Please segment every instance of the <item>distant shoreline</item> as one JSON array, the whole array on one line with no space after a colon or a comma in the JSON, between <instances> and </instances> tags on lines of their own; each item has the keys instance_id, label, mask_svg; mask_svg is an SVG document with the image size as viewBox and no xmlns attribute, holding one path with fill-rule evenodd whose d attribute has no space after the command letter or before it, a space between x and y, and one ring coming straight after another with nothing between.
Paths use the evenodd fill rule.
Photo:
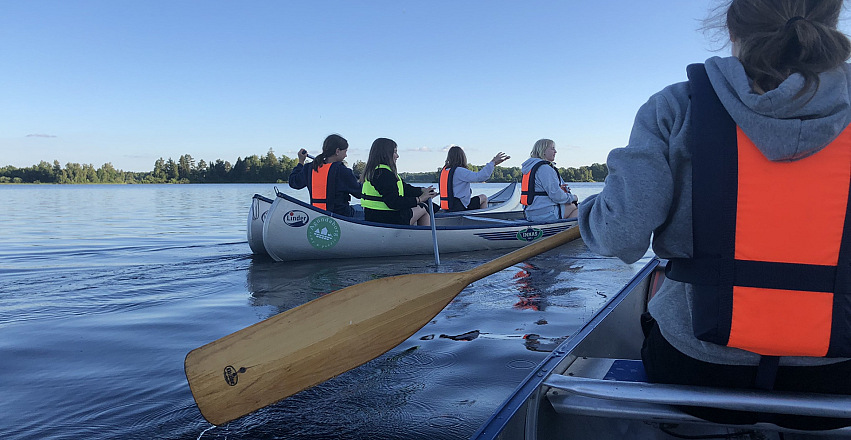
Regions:
<instances>
[{"instance_id":1,"label":"distant shoreline","mask_svg":"<svg viewBox=\"0 0 851 440\"><path fill-rule=\"evenodd\" d=\"M0 168L0 184L126 184L257 183L284 184L299 161L283 156L279 158L271 151L262 158L256 155L238 159L234 165L220 159L210 163L201 160L197 162L189 155L181 155L177 161L157 159L151 172L131 172L115 169L109 162L98 168L90 164L68 163L63 167L56 159L52 164L45 161L27 168L17 168L11 165ZM606 164L595 163L589 166L558 168L561 177L567 182L603 182L609 172ZM495 167L488 182L493 183L503 183L518 182L522 180L521 167ZM400 177L408 183L432 183L438 181L439 169L432 172L399 172ZM357 161L351 168L357 177L362 173L366 166L363 161ZM470 170L477 171L483 166L469 165Z\"/></svg>"}]
</instances>

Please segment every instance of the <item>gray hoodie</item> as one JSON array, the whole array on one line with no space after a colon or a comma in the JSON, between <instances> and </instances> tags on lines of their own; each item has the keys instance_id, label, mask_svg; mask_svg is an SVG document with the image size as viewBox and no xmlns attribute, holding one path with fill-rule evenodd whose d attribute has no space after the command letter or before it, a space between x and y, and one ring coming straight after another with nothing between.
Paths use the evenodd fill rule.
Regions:
<instances>
[{"instance_id":1,"label":"gray hoodie","mask_svg":"<svg viewBox=\"0 0 851 440\"><path fill-rule=\"evenodd\" d=\"M691 158L686 146L689 112L688 84L684 82L671 85L651 97L638 111L627 147L611 150L607 160L609 172L602 192L586 199L579 207L579 223L583 239L592 251L633 263L643 256L652 240L653 251L662 258L692 257L691 178ZM751 90L750 81L738 59L713 57L705 63L710 82L731 117L767 158L773 161L792 161L817 153L839 135L851 121L851 69L848 65L820 74L820 84L814 96L807 102L810 94L794 99L803 84L803 76L794 73L776 89L760 95ZM658 322L663 335L675 347L691 357L713 363L751 365L758 363L759 356L753 353L701 341L693 337L690 307L692 290L690 285L668 279L649 305L650 312ZM818 358L787 357L781 359L781 365L809 365L836 361ZM778 206L778 215L789 215Z\"/></svg>"}]
</instances>

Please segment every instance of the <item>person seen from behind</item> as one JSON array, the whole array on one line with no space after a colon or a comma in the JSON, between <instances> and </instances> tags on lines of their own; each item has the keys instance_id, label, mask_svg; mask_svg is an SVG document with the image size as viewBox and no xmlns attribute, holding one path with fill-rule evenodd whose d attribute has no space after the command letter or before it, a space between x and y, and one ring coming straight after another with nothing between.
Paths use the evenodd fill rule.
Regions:
<instances>
[{"instance_id":1,"label":"person seen from behind","mask_svg":"<svg viewBox=\"0 0 851 440\"><path fill-rule=\"evenodd\" d=\"M464 150L459 146L451 146L448 151L447 158L439 176L439 185L441 197L440 206L442 210L453 211L461 211L488 208L488 199L484 193L472 197L471 183L483 182L492 176L495 166L510 158L501 152L477 172L470 170Z\"/></svg>"},{"instance_id":2,"label":"person seen from behind","mask_svg":"<svg viewBox=\"0 0 851 440\"><path fill-rule=\"evenodd\" d=\"M427 205L437 194L433 186L425 187L416 187L402 181L397 172L396 163L398 158L397 145L395 141L385 138L378 138L372 144L364 171L360 178L363 188L362 204L365 215L365 220L382 223L406 225L422 225L427 226L431 224Z\"/></svg>"},{"instance_id":3,"label":"person seen from behind","mask_svg":"<svg viewBox=\"0 0 851 440\"><path fill-rule=\"evenodd\" d=\"M304 165L308 152L302 148L298 153L298 163L289 176L288 185L292 188L297 189L308 188L312 206L348 217L363 217L357 215L355 209L350 204L351 196L361 198L361 185L351 170L343 162L347 156L348 142L341 135L333 134L326 137L323 143L322 152L314 158L313 162Z\"/></svg>"},{"instance_id":4,"label":"person seen from behind","mask_svg":"<svg viewBox=\"0 0 851 440\"><path fill-rule=\"evenodd\" d=\"M642 317L646 335L641 354L649 381L678 384L842 394L851 394L851 273L851 217L849 213L849 182L851 178L851 71L846 61L851 53L850 41L837 27L843 0L733 0L708 22L729 33L733 57L714 57L687 69L688 81L670 85L651 97L637 112L627 147L611 150L607 162L609 173L602 191L579 205L579 223L583 239L591 250L632 263L643 257L650 243L656 255L669 260L666 281L648 304L649 314ZM692 414L717 422L748 424L763 421L798 429L825 429L851 425L850 419L774 415L687 407ZM792 213L783 210L791 199L805 203Z\"/></svg>"},{"instance_id":5,"label":"person seen from behind","mask_svg":"<svg viewBox=\"0 0 851 440\"><path fill-rule=\"evenodd\" d=\"M527 220L537 222L545 222L560 219L576 217L578 197L572 194L559 173L554 163L556 152L555 142L549 139L540 139L534 145L528 159L521 165L522 179L521 203L524 207L525 216Z\"/></svg>"}]
</instances>

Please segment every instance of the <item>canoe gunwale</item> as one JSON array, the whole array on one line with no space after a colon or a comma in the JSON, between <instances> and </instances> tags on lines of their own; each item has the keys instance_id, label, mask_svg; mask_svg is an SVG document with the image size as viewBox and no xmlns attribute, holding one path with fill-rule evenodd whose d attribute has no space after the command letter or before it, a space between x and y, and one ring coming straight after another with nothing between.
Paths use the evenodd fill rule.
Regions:
<instances>
[{"instance_id":1,"label":"canoe gunwale","mask_svg":"<svg viewBox=\"0 0 851 440\"><path fill-rule=\"evenodd\" d=\"M643 438L671 438L666 431L658 428L660 424L675 425L683 436L706 434L754 432L761 436L782 432L821 436L828 438L850 438L851 427L819 431L800 430L763 422L750 425L734 425L712 422L694 416L682 410L681 406L725 409L788 416L851 418L851 396L820 393L721 388L654 383L647 382L641 363L640 349L643 336L637 315L646 309L646 303L652 292L664 282L663 272L666 261L655 257L581 329L556 348L553 355L536 368L472 438L477 439L536 439L560 434L567 439L591 438L610 439L620 438L628 431ZM556 357L560 360L553 366Z\"/></svg>"},{"instance_id":2,"label":"canoe gunwale","mask_svg":"<svg viewBox=\"0 0 851 440\"><path fill-rule=\"evenodd\" d=\"M537 423L538 406L547 390L542 385L549 375L566 359L570 356L576 357L574 351L585 339L594 330L628 297L630 293L644 283L648 282L650 276L660 263L659 258L654 258L643 268L614 296L603 307L594 317L552 351L550 355L535 368L471 438L472 439L495 439L505 428L515 414L528 404L526 412L527 422L527 429L533 428ZM536 438L527 434L526 438Z\"/></svg>"}]
</instances>

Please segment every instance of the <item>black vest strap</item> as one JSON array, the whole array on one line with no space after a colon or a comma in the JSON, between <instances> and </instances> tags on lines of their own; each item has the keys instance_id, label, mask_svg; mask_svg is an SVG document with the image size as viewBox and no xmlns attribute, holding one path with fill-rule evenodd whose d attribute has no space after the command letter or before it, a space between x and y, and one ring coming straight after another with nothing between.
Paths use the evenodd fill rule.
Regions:
<instances>
[{"instance_id":1,"label":"black vest strap","mask_svg":"<svg viewBox=\"0 0 851 440\"><path fill-rule=\"evenodd\" d=\"M755 387L761 389L768 390L772 390L775 386L779 365L779 357L775 356L761 356L757 369L755 381Z\"/></svg>"},{"instance_id":2,"label":"black vest strap","mask_svg":"<svg viewBox=\"0 0 851 440\"><path fill-rule=\"evenodd\" d=\"M529 184L529 188L527 189L521 187L521 194L527 196L527 201L528 205L531 205L533 201L535 196L544 196L549 195L544 191L535 191L536 185L535 181L537 172L540 167L544 165L548 165L552 166L550 162L546 161L540 161L533 165L530 171L528 180ZM556 170L557 176L559 172Z\"/></svg>"},{"instance_id":3,"label":"black vest strap","mask_svg":"<svg viewBox=\"0 0 851 440\"><path fill-rule=\"evenodd\" d=\"M847 356L851 351L851 190L849 196L840 250L834 280L834 297L832 315L831 334L827 357Z\"/></svg>"},{"instance_id":4,"label":"black vest strap","mask_svg":"<svg viewBox=\"0 0 851 440\"><path fill-rule=\"evenodd\" d=\"M806 265L783 263L740 260L734 260L731 267L733 284L739 286L763 288L826 292L834 292L836 286L834 280L837 274L837 268L832 266ZM709 286L721 286L721 270L729 266L721 264L722 259L672 259L666 268L666 276L674 280Z\"/></svg>"},{"instance_id":5,"label":"black vest strap","mask_svg":"<svg viewBox=\"0 0 851 440\"><path fill-rule=\"evenodd\" d=\"M732 288L734 281L734 270L732 258L724 258L734 254L738 180L737 143L736 125L723 106L712 87L703 64L694 64L687 67L691 100L689 120L688 146L692 157L692 188L693 262L689 263L685 260L671 260L668 271L673 279L692 283L697 291L695 309L705 311L694 316L694 332L698 338L723 345L727 344L732 316ZM690 280L686 281L677 276L681 272L693 272L706 261L715 283L700 284Z\"/></svg>"},{"instance_id":6,"label":"black vest strap","mask_svg":"<svg viewBox=\"0 0 851 440\"><path fill-rule=\"evenodd\" d=\"M454 175L457 167L451 167L448 172L446 186L447 193L445 198L451 202L452 198L455 197L454 192Z\"/></svg>"}]
</instances>

